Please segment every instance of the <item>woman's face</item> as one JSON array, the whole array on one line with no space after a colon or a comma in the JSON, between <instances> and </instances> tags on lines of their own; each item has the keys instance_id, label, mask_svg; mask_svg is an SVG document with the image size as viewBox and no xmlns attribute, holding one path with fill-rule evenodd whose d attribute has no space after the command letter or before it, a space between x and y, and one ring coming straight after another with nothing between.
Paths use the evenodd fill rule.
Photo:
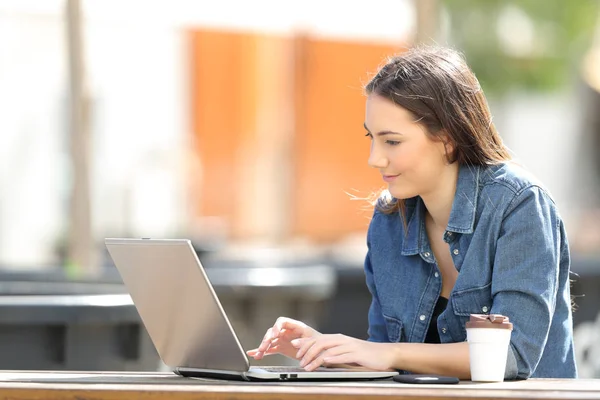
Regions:
<instances>
[{"instance_id":1,"label":"woman's face","mask_svg":"<svg viewBox=\"0 0 600 400\"><path fill-rule=\"evenodd\" d=\"M399 199L405 199L417 196L423 196L435 192L447 166L446 150L442 141L434 141L427 135L424 127L420 124L415 122L413 117L407 110L380 96L371 93L366 100L366 110L365 127L372 141L369 161L369 165L379 170L384 180L388 185L390 194Z\"/></svg>"}]
</instances>

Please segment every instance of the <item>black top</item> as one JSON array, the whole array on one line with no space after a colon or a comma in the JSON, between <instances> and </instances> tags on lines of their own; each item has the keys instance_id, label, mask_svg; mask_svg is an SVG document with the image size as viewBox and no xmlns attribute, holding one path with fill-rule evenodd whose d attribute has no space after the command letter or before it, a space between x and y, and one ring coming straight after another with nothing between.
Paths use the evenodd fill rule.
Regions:
<instances>
[{"instance_id":1,"label":"black top","mask_svg":"<svg viewBox=\"0 0 600 400\"><path fill-rule=\"evenodd\" d=\"M437 328L437 321L438 317L446 308L448 303L448 299L444 297L440 296L437 301L435 306L429 327L425 339L425 343L440 343L440 339L439 334Z\"/></svg>"}]
</instances>

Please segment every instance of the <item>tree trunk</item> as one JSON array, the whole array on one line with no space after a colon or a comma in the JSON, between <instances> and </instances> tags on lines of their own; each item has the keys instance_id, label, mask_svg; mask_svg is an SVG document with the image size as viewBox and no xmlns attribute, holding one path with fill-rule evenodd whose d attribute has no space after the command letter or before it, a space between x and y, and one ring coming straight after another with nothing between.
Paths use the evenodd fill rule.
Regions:
<instances>
[{"instance_id":1,"label":"tree trunk","mask_svg":"<svg viewBox=\"0 0 600 400\"><path fill-rule=\"evenodd\" d=\"M67 0L66 11L70 90L69 107L70 123L69 127L71 170L70 217L68 229L67 268L68 273L80 275L84 274L89 275L94 269L94 257L91 218L89 172L90 147L91 143L88 122L88 97L86 89L83 42L83 34L81 24L81 0Z\"/></svg>"}]
</instances>

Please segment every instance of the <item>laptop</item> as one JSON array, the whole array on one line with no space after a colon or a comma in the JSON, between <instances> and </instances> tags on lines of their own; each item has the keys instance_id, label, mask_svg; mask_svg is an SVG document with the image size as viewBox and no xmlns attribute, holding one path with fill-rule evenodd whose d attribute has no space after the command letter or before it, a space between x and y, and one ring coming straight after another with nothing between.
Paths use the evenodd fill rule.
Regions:
<instances>
[{"instance_id":1,"label":"laptop","mask_svg":"<svg viewBox=\"0 0 600 400\"><path fill-rule=\"evenodd\" d=\"M399 373L392 371L377 371L322 367L317 370L308 372L298 366L264 367L251 367L247 356L228 318L190 241L185 239L130 239L108 238L104 240L109 253L129 293L147 331L162 361L176 373L183 376L245 380L352 380L388 378Z\"/></svg>"}]
</instances>

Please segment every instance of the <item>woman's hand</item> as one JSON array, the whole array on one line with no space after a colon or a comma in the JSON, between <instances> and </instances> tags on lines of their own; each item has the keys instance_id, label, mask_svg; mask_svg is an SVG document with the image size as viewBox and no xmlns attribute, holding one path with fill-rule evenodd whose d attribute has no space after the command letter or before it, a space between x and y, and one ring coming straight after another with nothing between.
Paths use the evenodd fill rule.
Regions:
<instances>
[{"instance_id":1,"label":"woman's hand","mask_svg":"<svg viewBox=\"0 0 600 400\"><path fill-rule=\"evenodd\" d=\"M292 340L313 338L321 335L320 333L302 322L288 318L279 317L273 327L268 329L259 347L255 349L247 351L247 355L257 360L262 359L265 355L278 354L282 354L288 357L295 359L298 351L291 343Z\"/></svg>"},{"instance_id":2,"label":"woman's hand","mask_svg":"<svg viewBox=\"0 0 600 400\"><path fill-rule=\"evenodd\" d=\"M373 370L393 370L394 358L394 352L392 346L388 343L377 343L365 341L339 334L330 334L311 337L301 338L292 340L291 344L298 349L294 358L300 359L300 366L309 371L314 370L320 366L332 366L344 364L358 365Z\"/></svg>"}]
</instances>

